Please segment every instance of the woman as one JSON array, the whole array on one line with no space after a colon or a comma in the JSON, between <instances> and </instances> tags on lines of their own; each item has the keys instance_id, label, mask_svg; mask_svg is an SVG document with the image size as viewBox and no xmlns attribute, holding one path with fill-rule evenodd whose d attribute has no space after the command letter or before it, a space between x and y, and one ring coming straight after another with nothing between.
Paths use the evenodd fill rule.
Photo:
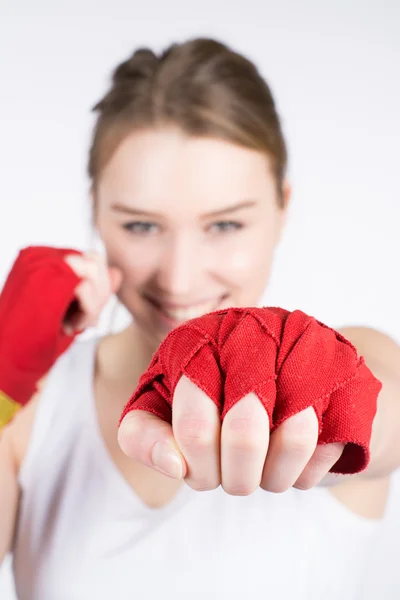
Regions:
<instances>
[{"instance_id":1,"label":"woman","mask_svg":"<svg viewBox=\"0 0 400 600\"><path fill-rule=\"evenodd\" d=\"M175 391L171 425L151 405L148 411L127 410L118 430L121 414L159 345L188 320L222 309L257 306L269 278L275 249L281 235L290 198L290 188L286 176L286 148L271 92L251 62L216 41L199 39L172 46L159 56L141 49L115 70L111 88L95 108L98 114L89 160L94 221L106 249L106 261L96 254L37 249L17 260L3 295L3 313L11 319L10 285L27 296L18 345L14 343L16 327L8 337L8 364L19 365L21 346L33 367L23 369L0 388L25 407L3 429L1 439L1 493L0 556L12 550L17 596L22 600L129 598L239 597L356 598L385 505L389 475L400 463L400 450L396 436L400 416L394 400L400 389L397 367L400 351L385 335L365 328L349 328L341 332L355 346L382 385L372 434L369 467L350 478L331 474L346 450L340 440L318 445L319 423L314 407L296 411L270 434L269 414L253 392L232 406L221 425L218 407L189 377L181 377ZM123 332L70 345L77 333L94 324L113 291L133 317L132 323ZM67 280L75 298L63 320L64 332L60 343L25 344L46 328L56 339L66 295L63 286ZM250 336L237 354L249 354L253 343ZM324 372L324 363L315 365L315 372ZM31 398L33 383L40 390Z\"/></svg>"}]
</instances>

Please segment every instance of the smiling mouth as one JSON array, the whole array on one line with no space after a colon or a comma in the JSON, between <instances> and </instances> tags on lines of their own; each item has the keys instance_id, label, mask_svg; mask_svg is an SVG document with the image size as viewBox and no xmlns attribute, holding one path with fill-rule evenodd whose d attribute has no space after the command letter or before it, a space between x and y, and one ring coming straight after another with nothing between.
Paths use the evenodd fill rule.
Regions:
<instances>
[{"instance_id":1,"label":"smiling mouth","mask_svg":"<svg viewBox=\"0 0 400 600\"><path fill-rule=\"evenodd\" d=\"M213 311L217 310L222 301L228 297L228 293L215 299L192 304L184 307L174 307L168 306L152 298L146 296L146 300L169 320L176 322L182 322L202 316Z\"/></svg>"}]
</instances>

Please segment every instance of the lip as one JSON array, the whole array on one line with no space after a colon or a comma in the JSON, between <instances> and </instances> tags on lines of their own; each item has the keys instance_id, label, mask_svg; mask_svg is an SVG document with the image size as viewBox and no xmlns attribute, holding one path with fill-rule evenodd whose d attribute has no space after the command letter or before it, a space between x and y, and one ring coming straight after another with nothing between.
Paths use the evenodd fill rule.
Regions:
<instances>
[{"instance_id":1,"label":"lip","mask_svg":"<svg viewBox=\"0 0 400 600\"><path fill-rule=\"evenodd\" d=\"M173 303L165 301L160 301L151 296L146 295L144 298L156 307L161 310L164 308L168 310L178 310L182 309L184 310L194 308L205 304L209 304L215 301L218 305L227 298L229 294L223 294L218 297L213 296L213 297L196 301L194 302L182 304L177 303Z\"/></svg>"},{"instance_id":2,"label":"lip","mask_svg":"<svg viewBox=\"0 0 400 600\"><path fill-rule=\"evenodd\" d=\"M168 332L178 326L183 324L186 321L175 320L164 313L163 308L169 309L177 308L175 309L181 308L182 309L195 307L215 300L215 310L218 310L221 304L228 296L228 294L224 294L218 298L214 298L210 300L186 305L180 305L169 303L164 303L162 304L158 302L151 297L145 295L145 300L147 301L155 314L160 327L166 332Z\"/></svg>"}]
</instances>

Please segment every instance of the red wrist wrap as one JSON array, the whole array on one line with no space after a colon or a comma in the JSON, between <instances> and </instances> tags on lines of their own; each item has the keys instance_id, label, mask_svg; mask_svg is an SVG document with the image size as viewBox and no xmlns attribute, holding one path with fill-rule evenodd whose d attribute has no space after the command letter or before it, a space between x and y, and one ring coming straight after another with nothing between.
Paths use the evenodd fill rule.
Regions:
<instances>
[{"instance_id":1,"label":"red wrist wrap","mask_svg":"<svg viewBox=\"0 0 400 600\"><path fill-rule=\"evenodd\" d=\"M220 411L222 420L233 405L250 392L255 392L269 415L272 432L289 417L311 406L315 409L319 424L319 444L343 441L346 445L341 457L330 472L347 474L359 472L367 467L370 458L369 443L381 384L373 375L352 344L336 331L298 310L290 312L280 308L234 308L215 312L187 322L170 332L157 351L122 414L120 420L131 410L146 410L171 423L173 394L178 381L183 373L215 402Z\"/></svg>"},{"instance_id":2,"label":"red wrist wrap","mask_svg":"<svg viewBox=\"0 0 400 600\"><path fill-rule=\"evenodd\" d=\"M75 338L64 333L62 323L68 309L74 299L74 291L80 280L63 259L67 254L80 254L76 250L45 247L30 247L22 250L17 257L0 296L0 391L3 401L4 413L7 400L15 406L26 404L36 390L36 384L48 371L57 359L69 346ZM0 397L0 427L2 419L2 403Z\"/></svg>"}]
</instances>

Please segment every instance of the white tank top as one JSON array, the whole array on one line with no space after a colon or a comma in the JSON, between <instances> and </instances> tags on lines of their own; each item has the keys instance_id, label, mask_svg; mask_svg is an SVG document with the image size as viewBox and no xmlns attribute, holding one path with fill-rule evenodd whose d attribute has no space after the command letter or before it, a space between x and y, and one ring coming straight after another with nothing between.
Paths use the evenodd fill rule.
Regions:
<instances>
[{"instance_id":1,"label":"white tank top","mask_svg":"<svg viewBox=\"0 0 400 600\"><path fill-rule=\"evenodd\" d=\"M113 463L100 433L93 395L93 375L96 340L77 341L51 371L37 410L28 451L20 473L22 493L18 523L13 551L13 567L18 600L142 600L162 598L168 600L241 599L358 600L371 550L381 523L360 517L347 510L326 488L315 488L307 492L291 489L282 494L269 493L259 489L248 497L235 497L227 494L220 488L207 492L195 492L185 484L172 502L162 509L148 508L134 492Z\"/></svg>"}]
</instances>

